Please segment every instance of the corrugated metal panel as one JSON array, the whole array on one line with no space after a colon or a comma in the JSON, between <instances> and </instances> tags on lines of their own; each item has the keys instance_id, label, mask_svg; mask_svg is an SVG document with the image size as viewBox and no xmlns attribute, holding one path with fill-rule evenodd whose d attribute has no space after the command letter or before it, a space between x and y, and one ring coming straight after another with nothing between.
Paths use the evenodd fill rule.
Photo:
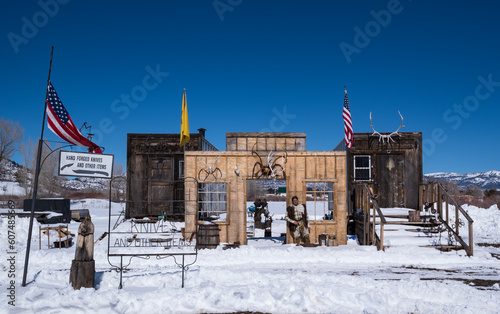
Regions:
<instances>
[{"instance_id":1,"label":"corrugated metal panel","mask_svg":"<svg viewBox=\"0 0 500 314\"><path fill-rule=\"evenodd\" d=\"M345 140L343 138L339 143L333 150L334 151L346 151L347 149L345 144Z\"/></svg>"}]
</instances>

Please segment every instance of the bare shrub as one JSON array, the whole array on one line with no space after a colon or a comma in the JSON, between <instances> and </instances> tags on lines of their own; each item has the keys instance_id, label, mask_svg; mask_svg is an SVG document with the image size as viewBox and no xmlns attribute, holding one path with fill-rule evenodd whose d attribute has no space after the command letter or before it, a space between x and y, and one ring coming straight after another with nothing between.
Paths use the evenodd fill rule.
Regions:
<instances>
[{"instance_id":1,"label":"bare shrub","mask_svg":"<svg viewBox=\"0 0 500 314\"><path fill-rule=\"evenodd\" d=\"M480 198L484 197L484 193L482 189L480 187L476 186L472 185L474 186L470 186L465 190L465 194L468 195L469 195L475 198Z\"/></svg>"}]
</instances>

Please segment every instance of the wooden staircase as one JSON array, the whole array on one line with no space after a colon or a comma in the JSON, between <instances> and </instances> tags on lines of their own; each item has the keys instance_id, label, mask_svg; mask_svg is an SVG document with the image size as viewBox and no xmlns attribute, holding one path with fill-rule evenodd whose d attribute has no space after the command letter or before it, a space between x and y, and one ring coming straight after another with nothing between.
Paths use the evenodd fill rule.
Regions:
<instances>
[{"instance_id":1,"label":"wooden staircase","mask_svg":"<svg viewBox=\"0 0 500 314\"><path fill-rule=\"evenodd\" d=\"M423 247L430 247L446 251L464 249L469 256L473 256L472 233L472 220L462 208L451 198L440 184L430 184L420 185L421 209L395 208L379 208L377 201L366 184L358 184L356 188L356 206L357 210L354 216L356 221L356 234L361 245L376 245L380 251L388 247L413 245ZM468 239L467 243L459 233L463 233L468 227ZM450 203L455 209L452 214ZM436 200L444 200L440 205Z\"/></svg>"},{"instance_id":2,"label":"wooden staircase","mask_svg":"<svg viewBox=\"0 0 500 314\"><path fill-rule=\"evenodd\" d=\"M385 234L384 241L384 248L411 245L422 247L431 247L447 251L453 249L463 249L463 246L454 244L449 237L445 227L437 220L436 215L429 214L421 215L419 221L412 221L410 213L415 210L404 208L382 208L381 211L386 219L384 230ZM381 225L380 221L376 222L376 230L380 231Z\"/></svg>"}]
</instances>

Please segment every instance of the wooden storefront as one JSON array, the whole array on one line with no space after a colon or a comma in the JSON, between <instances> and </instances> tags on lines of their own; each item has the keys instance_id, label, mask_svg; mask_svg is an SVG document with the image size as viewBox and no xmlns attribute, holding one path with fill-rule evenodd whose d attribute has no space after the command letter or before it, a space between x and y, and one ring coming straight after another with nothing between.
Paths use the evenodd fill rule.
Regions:
<instances>
[{"instance_id":1,"label":"wooden storefront","mask_svg":"<svg viewBox=\"0 0 500 314\"><path fill-rule=\"evenodd\" d=\"M306 150L306 133L226 133L226 151L185 151L185 171L186 177L197 178L198 182L192 181L185 181L185 199L190 200L199 199L201 193L207 190L214 191L213 199L224 200L217 215L224 217L216 222L220 229L220 241L230 243L238 241L246 245L247 236L246 232L247 214L246 181L258 176L267 178L286 179L286 206L290 205L292 196L297 195L301 202L305 202L308 191L308 186L316 184L329 185L330 189L333 216L327 220L322 217L310 220L311 232L310 236L311 242L318 242L318 236L324 233L337 238L337 245L347 244L347 209L346 194L347 190L346 173L346 152L322 151L311 152ZM186 233L194 232L198 219L195 215L198 209L194 203L186 203ZM282 168L276 167L273 172L266 176L258 172L261 167L266 165L269 159L276 161ZM290 234L286 242L291 242ZM211 169L207 169L209 165L213 165ZM206 170L213 170L207 174ZM312 209L308 209L310 216Z\"/></svg>"},{"instance_id":2,"label":"wooden storefront","mask_svg":"<svg viewBox=\"0 0 500 314\"><path fill-rule=\"evenodd\" d=\"M419 186L423 178L422 155L422 132L406 132L395 134L387 139L371 133L355 133L353 145L347 152L348 184L349 214L353 214L354 185L358 183L367 183L375 196L381 208L397 207L418 208L419 200Z\"/></svg>"},{"instance_id":3,"label":"wooden storefront","mask_svg":"<svg viewBox=\"0 0 500 314\"><path fill-rule=\"evenodd\" d=\"M156 217L164 215L173 220L183 220L185 211L184 204L184 152L180 145L180 134L127 134L127 193L126 218L133 218ZM205 129L199 129L199 134L192 133L190 141L186 145L186 151L216 151L216 148L205 139Z\"/></svg>"}]
</instances>

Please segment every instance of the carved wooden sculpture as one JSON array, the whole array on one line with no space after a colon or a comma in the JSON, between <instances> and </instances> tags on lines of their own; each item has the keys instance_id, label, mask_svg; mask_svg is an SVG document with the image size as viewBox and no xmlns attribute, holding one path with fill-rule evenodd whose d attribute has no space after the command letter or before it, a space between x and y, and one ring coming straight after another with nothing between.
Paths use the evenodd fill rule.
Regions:
<instances>
[{"instance_id":1,"label":"carved wooden sculpture","mask_svg":"<svg viewBox=\"0 0 500 314\"><path fill-rule=\"evenodd\" d=\"M70 281L74 289L79 289L82 287L89 288L94 287L95 267L95 262L93 258L94 244L94 226L91 220L90 214L88 214L79 226L75 252L75 258L72 262L70 273Z\"/></svg>"}]
</instances>

